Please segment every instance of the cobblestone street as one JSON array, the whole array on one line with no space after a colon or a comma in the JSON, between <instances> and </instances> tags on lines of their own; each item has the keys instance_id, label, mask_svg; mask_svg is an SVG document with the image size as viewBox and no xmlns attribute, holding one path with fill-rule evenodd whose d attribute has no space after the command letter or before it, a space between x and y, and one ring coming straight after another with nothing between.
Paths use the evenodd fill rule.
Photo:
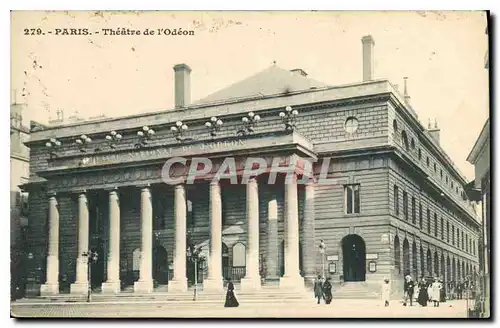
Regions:
<instances>
[{"instance_id":1,"label":"cobblestone street","mask_svg":"<svg viewBox=\"0 0 500 328\"><path fill-rule=\"evenodd\" d=\"M258 303L242 304L237 308L224 308L223 304L205 303L200 302L195 304L187 302L177 304L161 302L118 304L114 303L102 304L73 303L61 304L12 304L11 309L12 316L21 317L92 317L131 318L135 317L154 318L229 318L233 317L246 318L271 318L275 317L288 318L295 317L318 318L466 318L466 301L452 301L441 303L440 307L429 306L424 308L419 306L405 307L394 301L388 309L382 306L378 300L334 300L331 305L308 303L289 304L279 303L271 305Z\"/></svg>"}]
</instances>

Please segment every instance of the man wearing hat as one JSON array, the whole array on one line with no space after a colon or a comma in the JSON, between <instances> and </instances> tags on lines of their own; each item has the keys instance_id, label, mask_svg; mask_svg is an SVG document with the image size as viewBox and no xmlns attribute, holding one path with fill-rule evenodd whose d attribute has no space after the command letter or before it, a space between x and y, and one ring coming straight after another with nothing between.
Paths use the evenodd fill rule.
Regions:
<instances>
[{"instance_id":1,"label":"man wearing hat","mask_svg":"<svg viewBox=\"0 0 500 328\"><path fill-rule=\"evenodd\" d=\"M415 285L411 276L409 275L408 274L405 278L405 297L406 295L405 299L404 306L406 306L408 298L409 298L409 302L411 307L412 305L414 290Z\"/></svg>"}]
</instances>

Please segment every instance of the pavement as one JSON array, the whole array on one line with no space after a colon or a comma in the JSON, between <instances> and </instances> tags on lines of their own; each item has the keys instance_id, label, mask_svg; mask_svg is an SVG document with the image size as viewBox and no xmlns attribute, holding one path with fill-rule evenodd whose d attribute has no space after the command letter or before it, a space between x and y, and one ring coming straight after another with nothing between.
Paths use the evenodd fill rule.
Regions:
<instances>
[{"instance_id":1,"label":"pavement","mask_svg":"<svg viewBox=\"0 0 500 328\"><path fill-rule=\"evenodd\" d=\"M400 302L392 301L389 307L384 307L380 300L334 300L330 305L322 304L315 304L314 300L297 303L253 303L241 304L236 308L224 308L222 299L220 304L214 303L183 302L181 303L163 302L123 303L109 302L105 304L101 303L18 303L11 303L11 316L19 318L112 318L467 318L466 300L454 300L443 303L438 307L429 306L423 307L416 305L404 307Z\"/></svg>"}]
</instances>

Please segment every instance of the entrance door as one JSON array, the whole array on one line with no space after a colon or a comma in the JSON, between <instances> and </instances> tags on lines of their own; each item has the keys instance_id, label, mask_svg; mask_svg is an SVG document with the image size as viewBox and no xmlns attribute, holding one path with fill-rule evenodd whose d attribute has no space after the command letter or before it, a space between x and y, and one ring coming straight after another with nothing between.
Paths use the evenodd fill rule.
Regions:
<instances>
[{"instance_id":1,"label":"entrance door","mask_svg":"<svg viewBox=\"0 0 500 328\"><path fill-rule=\"evenodd\" d=\"M353 234L347 236L343 238L342 243L343 259L343 263L344 281L365 281L366 269L366 252L364 240L358 235Z\"/></svg>"},{"instance_id":2,"label":"entrance door","mask_svg":"<svg viewBox=\"0 0 500 328\"><path fill-rule=\"evenodd\" d=\"M160 285L164 285L168 284L168 260L167 253L164 247L160 245L156 245L153 252L153 279Z\"/></svg>"}]
</instances>

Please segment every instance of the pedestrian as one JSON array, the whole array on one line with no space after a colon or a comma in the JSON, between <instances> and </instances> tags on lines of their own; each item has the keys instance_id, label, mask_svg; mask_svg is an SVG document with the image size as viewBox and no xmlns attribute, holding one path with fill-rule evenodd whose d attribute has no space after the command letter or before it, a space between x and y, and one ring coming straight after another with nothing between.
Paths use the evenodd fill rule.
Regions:
<instances>
[{"instance_id":1,"label":"pedestrian","mask_svg":"<svg viewBox=\"0 0 500 328\"><path fill-rule=\"evenodd\" d=\"M408 274L405 278L405 298L404 305L405 307L409 298L410 307L411 306L412 306L414 290L415 284L411 276L409 275Z\"/></svg>"},{"instance_id":2,"label":"pedestrian","mask_svg":"<svg viewBox=\"0 0 500 328\"><path fill-rule=\"evenodd\" d=\"M434 307L439 307L440 295L441 285L438 280L438 278L435 278L434 282L431 286L432 292L432 300L434 304Z\"/></svg>"},{"instance_id":3,"label":"pedestrian","mask_svg":"<svg viewBox=\"0 0 500 328\"><path fill-rule=\"evenodd\" d=\"M440 302L446 302L446 294L445 285L442 279L440 279L439 282L441 286L440 293L440 299L439 297Z\"/></svg>"},{"instance_id":4,"label":"pedestrian","mask_svg":"<svg viewBox=\"0 0 500 328\"><path fill-rule=\"evenodd\" d=\"M419 284L419 289L417 301L421 306L426 307L428 302L429 296L428 298L427 284L425 279L423 277L421 281Z\"/></svg>"},{"instance_id":5,"label":"pedestrian","mask_svg":"<svg viewBox=\"0 0 500 328\"><path fill-rule=\"evenodd\" d=\"M332 300L332 286L330 282L330 278L327 278L323 285L323 291L325 299L325 303L328 304L330 304Z\"/></svg>"},{"instance_id":6,"label":"pedestrian","mask_svg":"<svg viewBox=\"0 0 500 328\"><path fill-rule=\"evenodd\" d=\"M227 290L225 303L224 307L238 307L239 305L234 293L234 286L230 278L227 278L228 283L227 286Z\"/></svg>"},{"instance_id":7,"label":"pedestrian","mask_svg":"<svg viewBox=\"0 0 500 328\"><path fill-rule=\"evenodd\" d=\"M320 303L321 298L323 298L323 286L322 279L320 275L319 274L315 282L314 283L314 296L317 300L317 304L321 304Z\"/></svg>"},{"instance_id":8,"label":"pedestrian","mask_svg":"<svg viewBox=\"0 0 500 328\"><path fill-rule=\"evenodd\" d=\"M384 278L384 282L382 285L382 299L384 302L384 306L387 307L389 306L390 296L390 287L389 280L388 278Z\"/></svg>"},{"instance_id":9,"label":"pedestrian","mask_svg":"<svg viewBox=\"0 0 500 328\"><path fill-rule=\"evenodd\" d=\"M463 288L463 284L462 282L458 282L457 285L457 299L460 299L461 301L462 297Z\"/></svg>"}]
</instances>

